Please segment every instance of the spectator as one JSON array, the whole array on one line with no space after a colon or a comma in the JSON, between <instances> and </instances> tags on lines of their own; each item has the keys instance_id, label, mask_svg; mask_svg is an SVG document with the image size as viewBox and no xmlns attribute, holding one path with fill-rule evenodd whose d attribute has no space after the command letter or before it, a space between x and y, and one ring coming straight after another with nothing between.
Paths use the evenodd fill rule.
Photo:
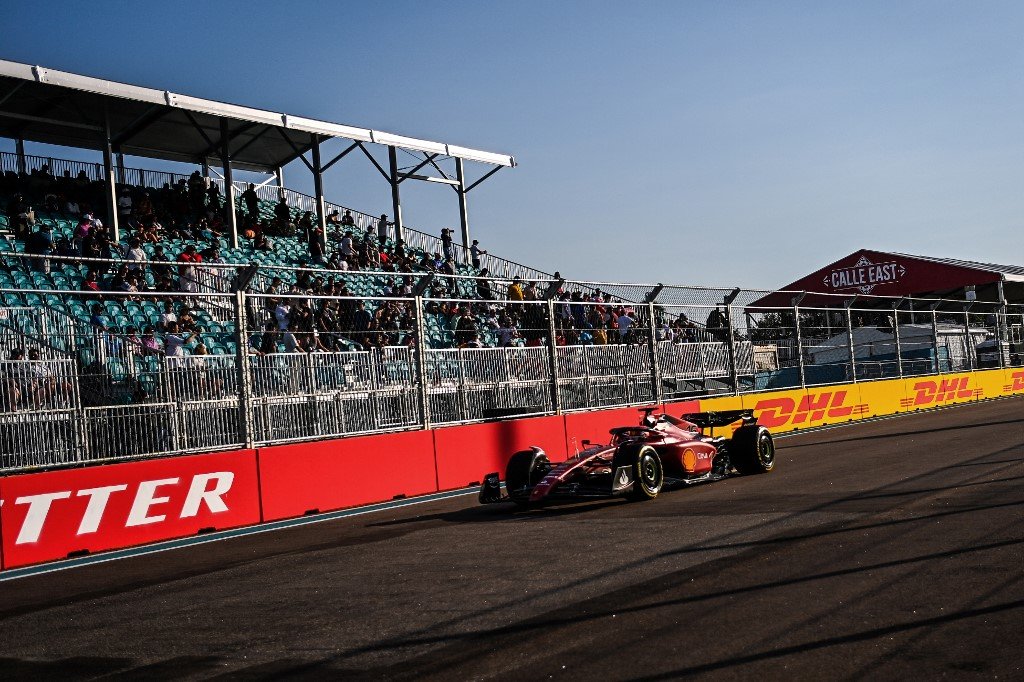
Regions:
<instances>
[{"instance_id":1,"label":"spectator","mask_svg":"<svg viewBox=\"0 0 1024 682\"><path fill-rule=\"evenodd\" d=\"M154 253L151 260L152 262L151 269L152 273L157 280L163 277L170 277L173 273L172 266L169 265L170 261L169 257L165 253L163 245L157 244L154 248Z\"/></svg>"},{"instance_id":2,"label":"spectator","mask_svg":"<svg viewBox=\"0 0 1024 682\"><path fill-rule=\"evenodd\" d=\"M475 269L479 270L481 267L481 255L487 255L488 251L480 249L478 240L474 239L470 249L472 264Z\"/></svg>"},{"instance_id":3,"label":"spectator","mask_svg":"<svg viewBox=\"0 0 1024 682\"><path fill-rule=\"evenodd\" d=\"M336 208L327 215L326 219L326 223L333 226L336 225L342 225L343 223L342 219L339 216L339 212Z\"/></svg>"},{"instance_id":4,"label":"spectator","mask_svg":"<svg viewBox=\"0 0 1024 682\"><path fill-rule=\"evenodd\" d=\"M378 241L382 247L384 246L389 237L388 223L386 214L382 214L377 222L377 229Z\"/></svg>"},{"instance_id":5,"label":"spectator","mask_svg":"<svg viewBox=\"0 0 1024 682\"><path fill-rule=\"evenodd\" d=\"M507 289L507 299L510 301L520 302L524 300L524 295L521 283L521 279L517 276L515 276Z\"/></svg>"},{"instance_id":6,"label":"spectator","mask_svg":"<svg viewBox=\"0 0 1024 682\"><path fill-rule=\"evenodd\" d=\"M42 224L39 229L29 235L25 242L25 251L30 254L41 256L52 255L54 247L51 227L47 224ZM46 273L50 273L50 260L47 258L34 258L31 260L33 269L39 272Z\"/></svg>"},{"instance_id":7,"label":"spectator","mask_svg":"<svg viewBox=\"0 0 1024 682\"><path fill-rule=\"evenodd\" d=\"M354 246L352 231L346 231L342 239L341 239L339 247L343 258L348 259L353 258L356 254Z\"/></svg>"},{"instance_id":8,"label":"spectator","mask_svg":"<svg viewBox=\"0 0 1024 682\"><path fill-rule=\"evenodd\" d=\"M350 210L346 210L344 215L341 220L341 224L345 226L355 226L355 221L352 215Z\"/></svg>"},{"instance_id":9,"label":"spectator","mask_svg":"<svg viewBox=\"0 0 1024 682\"><path fill-rule=\"evenodd\" d=\"M185 355L185 345L192 334L188 332L180 332L178 326L178 322L171 322L168 327L165 334L165 347L167 356L181 357Z\"/></svg>"},{"instance_id":10,"label":"spectator","mask_svg":"<svg viewBox=\"0 0 1024 682\"><path fill-rule=\"evenodd\" d=\"M619 335L620 343L627 343L631 340L630 333L631 327L633 326L634 320L624 308L620 308L616 322Z\"/></svg>"},{"instance_id":11,"label":"spectator","mask_svg":"<svg viewBox=\"0 0 1024 682\"><path fill-rule=\"evenodd\" d=\"M133 238L129 241L128 248L125 253L124 258L128 263L128 268L129 272L137 273L141 273L147 260L147 255L142 247L140 239Z\"/></svg>"},{"instance_id":12,"label":"spectator","mask_svg":"<svg viewBox=\"0 0 1024 682\"><path fill-rule=\"evenodd\" d=\"M167 331L172 323L178 323L178 318L171 301L166 301L164 304L164 309L159 318L157 328L162 331Z\"/></svg>"},{"instance_id":13,"label":"spectator","mask_svg":"<svg viewBox=\"0 0 1024 682\"><path fill-rule=\"evenodd\" d=\"M179 266L179 287L182 292L198 292L199 288L197 283L198 265L202 263L202 256L198 253L194 245L188 244L178 258Z\"/></svg>"},{"instance_id":14,"label":"spectator","mask_svg":"<svg viewBox=\"0 0 1024 682\"><path fill-rule=\"evenodd\" d=\"M475 317L470 312L469 305L463 305L460 310L460 315L457 320L455 328L456 336L456 342L461 346L469 342L471 338L478 335Z\"/></svg>"},{"instance_id":15,"label":"spectator","mask_svg":"<svg viewBox=\"0 0 1024 682\"><path fill-rule=\"evenodd\" d=\"M119 220L125 225L129 224L132 214L133 202L129 192L128 188L123 188L117 201L117 208Z\"/></svg>"},{"instance_id":16,"label":"spectator","mask_svg":"<svg viewBox=\"0 0 1024 682\"><path fill-rule=\"evenodd\" d=\"M448 261L454 261L455 259L453 239L451 234L451 230L447 228L442 228L441 233L442 250L444 255L444 259Z\"/></svg>"},{"instance_id":17,"label":"spectator","mask_svg":"<svg viewBox=\"0 0 1024 682\"><path fill-rule=\"evenodd\" d=\"M154 356L162 354L163 350L159 341L155 336L153 326L146 326L143 331L143 336L141 342L143 356Z\"/></svg>"},{"instance_id":18,"label":"spectator","mask_svg":"<svg viewBox=\"0 0 1024 682\"><path fill-rule=\"evenodd\" d=\"M493 296L489 279L490 274L487 268L480 269L480 276L476 281L476 285L478 297L482 300L492 300Z\"/></svg>"},{"instance_id":19,"label":"spectator","mask_svg":"<svg viewBox=\"0 0 1024 682\"><path fill-rule=\"evenodd\" d=\"M254 184L250 183L247 188L240 197L246 208L247 213L250 220L255 221L259 220L259 199L256 193Z\"/></svg>"},{"instance_id":20,"label":"spectator","mask_svg":"<svg viewBox=\"0 0 1024 682\"><path fill-rule=\"evenodd\" d=\"M8 224L14 226L15 238L19 240L23 240L27 237L32 226L35 222L34 213L29 205L21 194L16 194L12 199L8 206L7 212L8 218Z\"/></svg>"},{"instance_id":21,"label":"spectator","mask_svg":"<svg viewBox=\"0 0 1024 682\"><path fill-rule=\"evenodd\" d=\"M81 290L98 294L100 290L97 274L95 270L89 269L86 274L81 286ZM102 295L97 297L102 301Z\"/></svg>"},{"instance_id":22,"label":"spectator","mask_svg":"<svg viewBox=\"0 0 1024 682\"><path fill-rule=\"evenodd\" d=\"M287 230L287 226L291 219L291 212L286 199L283 195L274 208L275 219L277 223L277 227L281 234L285 233Z\"/></svg>"}]
</instances>

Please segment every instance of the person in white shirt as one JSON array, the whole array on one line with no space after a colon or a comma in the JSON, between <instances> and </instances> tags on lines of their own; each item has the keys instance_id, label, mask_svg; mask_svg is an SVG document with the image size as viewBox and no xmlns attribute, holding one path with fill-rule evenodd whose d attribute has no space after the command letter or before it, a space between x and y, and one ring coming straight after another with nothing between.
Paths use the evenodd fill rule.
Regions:
<instances>
[{"instance_id":1,"label":"person in white shirt","mask_svg":"<svg viewBox=\"0 0 1024 682\"><path fill-rule=\"evenodd\" d=\"M343 256L346 259L354 256L356 252L355 251L353 239L351 231L346 231L340 243L340 249Z\"/></svg>"},{"instance_id":2,"label":"person in white shirt","mask_svg":"<svg viewBox=\"0 0 1024 682\"><path fill-rule=\"evenodd\" d=\"M278 324L278 329L282 332L287 331L289 323L290 310L290 306L286 301L282 301L277 304L274 312L274 316Z\"/></svg>"},{"instance_id":3,"label":"person in white shirt","mask_svg":"<svg viewBox=\"0 0 1024 682\"><path fill-rule=\"evenodd\" d=\"M629 334L630 329L633 323L633 320L624 309L617 319L617 324L620 338L620 342L625 343Z\"/></svg>"},{"instance_id":4,"label":"person in white shirt","mask_svg":"<svg viewBox=\"0 0 1024 682\"><path fill-rule=\"evenodd\" d=\"M184 347L191 334L190 332L179 333L177 322L172 322L168 328L165 337L165 349L166 355L170 356L181 357L185 355Z\"/></svg>"},{"instance_id":5,"label":"person in white shirt","mask_svg":"<svg viewBox=\"0 0 1024 682\"><path fill-rule=\"evenodd\" d=\"M377 223L378 242L383 246L388 238L389 235L387 215L383 213Z\"/></svg>"},{"instance_id":6,"label":"person in white shirt","mask_svg":"<svg viewBox=\"0 0 1024 682\"><path fill-rule=\"evenodd\" d=\"M121 220L126 221L130 218L133 205L128 189L123 189L118 199L117 203L118 215Z\"/></svg>"},{"instance_id":7,"label":"person in white shirt","mask_svg":"<svg viewBox=\"0 0 1024 682\"><path fill-rule=\"evenodd\" d=\"M160 316L158 324L158 329L165 331L168 330L172 323L177 323L177 316L174 310L173 305L170 301L165 302L164 311Z\"/></svg>"},{"instance_id":8,"label":"person in white shirt","mask_svg":"<svg viewBox=\"0 0 1024 682\"><path fill-rule=\"evenodd\" d=\"M148 260L147 255L141 245L141 240L137 238L132 238L129 243L124 255L124 259L128 262L128 267L129 271L138 271L142 269L144 263Z\"/></svg>"}]
</instances>

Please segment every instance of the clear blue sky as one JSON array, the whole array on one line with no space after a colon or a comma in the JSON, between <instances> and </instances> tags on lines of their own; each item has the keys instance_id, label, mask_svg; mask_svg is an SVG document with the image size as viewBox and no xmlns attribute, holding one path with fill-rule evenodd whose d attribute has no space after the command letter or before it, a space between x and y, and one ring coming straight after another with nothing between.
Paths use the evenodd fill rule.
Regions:
<instances>
[{"instance_id":1,"label":"clear blue sky","mask_svg":"<svg viewBox=\"0 0 1024 682\"><path fill-rule=\"evenodd\" d=\"M391 2L205 2L189 14L178 3L68 2L8 2L0 57L174 91L513 154L521 166L500 172L469 195L473 234L495 254L579 278L777 287L861 247L1007 263L1024 263L1024 2ZM363 158L349 158L326 175L327 198L373 213L390 212L389 188ZM403 183L406 224L434 233L459 223L454 194L447 186ZM285 183L300 190L312 186L304 166L291 166Z\"/></svg>"}]
</instances>

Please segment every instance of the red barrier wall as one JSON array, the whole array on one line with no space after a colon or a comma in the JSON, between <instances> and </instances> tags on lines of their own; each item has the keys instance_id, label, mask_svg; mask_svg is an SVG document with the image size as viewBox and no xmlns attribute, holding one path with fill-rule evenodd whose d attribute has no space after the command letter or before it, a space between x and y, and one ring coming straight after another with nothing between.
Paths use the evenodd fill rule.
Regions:
<instances>
[{"instance_id":1,"label":"red barrier wall","mask_svg":"<svg viewBox=\"0 0 1024 682\"><path fill-rule=\"evenodd\" d=\"M389 500L399 495L411 496L437 491L437 483L432 436L430 431L413 431L261 448L258 454L264 521L299 516L313 509L325 511Z\"/></svg>"},{"instance_id":2,"label":"red barrier wall","mask_svg":"<svg viewBox=\"0 0 1024 682\"><path fill-rule=\"evenodd\" d=\"M0 479L0 521L3 531L3 568L7 568L64 558L71 552L107 550L191 535L208 528L222 529L260 522L260 507L255 450L242 451L178 457L33 474L11 476Z\"/></svg>"},{"instance_id":3,"label":"red barrier wall","mask_svg":"<svg viewBox=\"0 0 1024 682\"><path fill-rule=\"evenodd\" d=\"M553 462L566 459L564 423L563 418L558 416L550 416L441 428L433 430L439 490L461 488L472 482L480 482L486 473L498 471L504 479L504 470L509 457L515 452L535 445L543 448Z\"/></svg>"}]
</instances>

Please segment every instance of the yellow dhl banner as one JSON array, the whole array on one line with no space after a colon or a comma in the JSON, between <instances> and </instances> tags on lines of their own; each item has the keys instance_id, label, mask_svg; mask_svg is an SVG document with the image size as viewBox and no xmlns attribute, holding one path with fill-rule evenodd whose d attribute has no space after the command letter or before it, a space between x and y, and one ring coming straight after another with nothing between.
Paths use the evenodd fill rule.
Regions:
<instances>
[{"instance_id":1,"label":"yellow dhl banner","mask_svg":"<svg viewBox=\"0 0 1024 682\"><path fill-rule=\"evenodd\" d=\"M700 412L742 409L752 409L760 423L776 433L780 433L944 406L1015 395L1024 395L1024 368L999 369L933 376L925 376L748 394L700 400Z\"/></svg>"}]
</instances>

